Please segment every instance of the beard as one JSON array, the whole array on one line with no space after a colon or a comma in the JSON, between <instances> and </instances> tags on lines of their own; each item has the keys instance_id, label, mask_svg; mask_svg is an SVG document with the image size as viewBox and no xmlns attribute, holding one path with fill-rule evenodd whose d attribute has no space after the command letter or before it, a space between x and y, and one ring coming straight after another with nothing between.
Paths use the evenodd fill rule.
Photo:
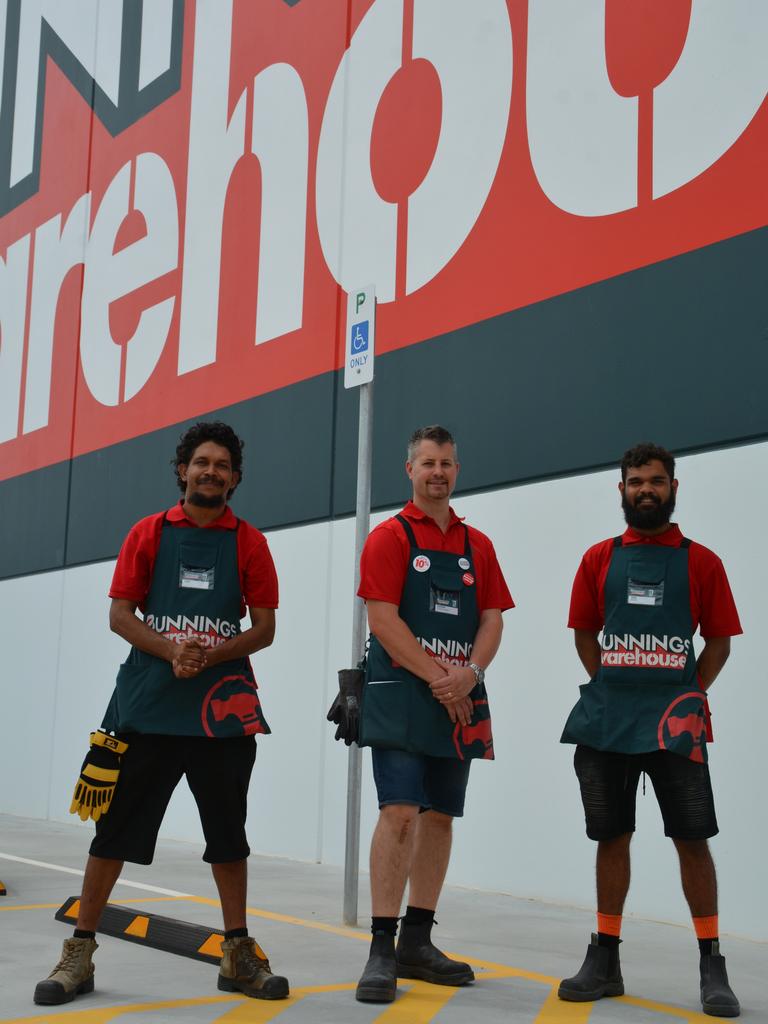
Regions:
<instances>
[{"instance_id":1,"label":"beard","mask_svg":"<svg viewBox=\"0 0 768 1024\"><path fill-rule=\"evenodd\" d=\"M632 528L642 530L653 530L669 524L675 507L675 495L673 491L666 502L659 501L651 507L637 507L627 502L626 495L622 495L622 508L627 525Z\"/></svg>"},{"instance_id":2,"label":"beard","mask_svg":"<svg viewBox=\"0 0 768 1024\"><path fill-rule=\"evenodd\" d=\"M224 493L209 496L196 491L193 491L186 500L192 505L202 508L212 509L223 506L226 502L226 497Z\"/></svg>"}]
</instances>

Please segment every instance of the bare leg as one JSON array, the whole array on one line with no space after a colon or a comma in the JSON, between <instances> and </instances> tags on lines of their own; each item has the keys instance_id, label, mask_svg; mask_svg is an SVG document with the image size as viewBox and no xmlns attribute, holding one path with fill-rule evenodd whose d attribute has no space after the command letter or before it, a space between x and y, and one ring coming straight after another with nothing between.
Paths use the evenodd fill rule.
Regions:
<instances>
[{"instance_id":1,"label":"bare leg","mask_svg":"<svg viewBox=\"0 0 768 1024\"><path fill-rule=\"evenodd\" d=\"M626 833L611 840L603 840L598 842L596 861L597 905L598 912L609 915L621 915L630 883L630 845L633 833Z\"/></svg>"},{"instance_id":2,"label":"bare leg","mask_svg":"<svg viewBox=\"0 0 768 1024\"><path fill-rule=\"evenodd\" d=\"M679 856L683 891L693 917L707 917L716 915L718 911L716 873L714 863L706 840L675 840L674 841Z\"/></svg>"},{"instance_id":3,"label":"bare leg","mask_svg":"<svg viewBox=\"0 0 768 1024\"><path fill-rule=\"evenodd\" d=\"M378 822L371 842L370 863L373 916L395 917L399 915L404 891L409 872L413 843L415 819L418 815L418 807L410 805L388 805L381 808Z\"/></svg>"},{"instance_id":4,"label":"bare leg","mask_svg":"<svg viewBox=\"0 0 768 1024\"><path fill-rule=\"evenodd\" d=\"M416 824L409 878L409 902L412 906L432 910L436 909L449 861L452 842L453 817L434 811L428 811L418 816Z\"/></svg>"},{"instance_id":5,"label":"bare leg","mask_svg":"<svg viewBox=\"0 0 768 1024\"><path fill-rule=\"evenodd\" d=\"M247 864L247 860L243 859L238 861L212 864L211 868L218 891L222 910L225 931L246 927Z\"/></svg>"},{"instance_id":6,"label":"bare leg","mask_svg":"<svg viewBox=\"0 0 768 1024\"><path fill-rule=\"evenodd\" d=\"M89 856L87 861L80 900L80 907L76 927L81 930L96 931L103 910L123 867L123 861Z\"/></svg>"}]
</instances>

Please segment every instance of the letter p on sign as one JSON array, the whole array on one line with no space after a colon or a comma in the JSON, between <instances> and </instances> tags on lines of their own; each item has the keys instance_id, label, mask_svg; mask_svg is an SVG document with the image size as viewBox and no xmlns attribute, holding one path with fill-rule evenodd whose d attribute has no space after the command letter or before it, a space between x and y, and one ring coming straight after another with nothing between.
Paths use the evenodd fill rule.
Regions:
<instances>
[{"instance_id":1,"label":"letter p on sign","mask_svg":"<svg viewBox=\"0 0 768 1024\"><path fill-rule=\"evenodd\" d=\"M350 290L348 295L345 350L344 387L347 389L372 382L373 376L374 348L375 336L375 285Z\"/></svg>"}]
</instances>

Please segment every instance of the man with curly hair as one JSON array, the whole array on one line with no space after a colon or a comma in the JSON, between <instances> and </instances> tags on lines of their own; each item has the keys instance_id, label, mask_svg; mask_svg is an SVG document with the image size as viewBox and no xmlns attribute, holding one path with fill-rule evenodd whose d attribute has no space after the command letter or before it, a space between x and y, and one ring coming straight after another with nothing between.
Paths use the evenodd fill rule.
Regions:
<instances>
[{"instance_id":1,"label":"man with curly hair","mask_svg":"<svg viewBox=\"0 0 768 1024\"><path fill-rule=\"evenodd\" d=\"M256 528L235 517L227 503L242 478L242 442L227 424L201 421L182 435L173 462L182 499L175 507L140 520L129 532L118 557L110 592L110 628L132 645L129 656L118 672L115 690L91 751L120 753L119 776L90 754L84 763L72 810L96 819L96 834L89 851L75 934L64 942L62 957L48 978L37 984L33 1001L42 1005L61 1004L93 990L95 934L103 910L125 862L152 863L158 831L174 788L185 775L198 807L206 842L203 859L210 864L221 902L225 933L218 989L271 1000L288 996L288 980L272 974L268 960L246 928L247 858L250 852L245 831L247 793L256 750L255 735L268 733L248 655L272 644L278 600L277 577L265 537ZM114 795L105 801L103 785L115 775ZM247 607L252 625L240 631Z\"/></svg>"}]
</instances>

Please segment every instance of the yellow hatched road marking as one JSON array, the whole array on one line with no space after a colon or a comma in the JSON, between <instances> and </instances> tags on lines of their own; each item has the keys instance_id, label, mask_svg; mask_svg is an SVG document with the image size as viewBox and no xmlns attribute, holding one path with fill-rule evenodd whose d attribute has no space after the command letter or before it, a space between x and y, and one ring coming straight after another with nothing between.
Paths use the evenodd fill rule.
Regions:
<instances>
[{"instance_id":1,"label":"yellow hatched road marking","mask_svg":"<svg viewBox=\"0 0 768 1024\"><path fill-rule=\"evenodd\" d=\"M97 1009L57 1009L52 1012L0 1021L4 1024L50 1024L55 1021L61 1024L110 1024L122 1015L221 1004L224 1012L214 1020L219 1024L265 1024L310 995L355 991L356 982L296 988L288 999L272 1001L253 1000L238 994L212 996L129 1004ZM457 993L458 989L434 986L418 981L400 981L398 1000L383 1009L375 1019L376 1024L429 1024ZM558 999L556 987L552 984L550 992L537 1015L530 1024L588 1024L594 1004L565 1002ZM699 1012L631 996L610 999L611 1004L627 1004L669 1017L675 1017L689 1024L711 1024L711 1018ZM517 977L533 977L527 972L511 968L480 975L477 981Z\"/></svg>"},{"instance_id":2,"label":"yellow hatched road marking","mask_svg":"<svg viewBox=\"0 0 768 1024\"><path fill-rule=\"evenodd\" d=\"M618 1001L662 1014L676 1017L691 1024L712 1024L712 1017L701 1012L672 1006L666 1004L630 996L623 996Z\"/></svg>"},{"instance_id":3,"label":"yellow hatched road marking","mask_svg":"<svg viewBox=\"0 0 768 1024\"><path fill-rule=\"evenodd\" d=\"M429 1024L446 1004L454 997L459 989L432 985L419 981L408 981L397 986L409 986L407 992L402 995L376 1018L377 1024Z\"/></svg>"},{"instance_id":4,"label":"yellow hatched road marking","mask_svg":"<svg viewBox=\"0 0 768 1024\"><path fill-rule=\"evenodd\" d=\"M586 1003L564 1002L557 997L557 989L553 987L542 1007L533 1024L587 1024L594 1003Z\"/></svg>"},{"instance_id":5,"label":"yellow hatched road marking","mask_svg":"<svg viewBox=\"0 0 768 1024\"><path fill-rule=\"evenodd\" d=\"M230 1002L241 1003L246 997L235 995L203 997L146 1003L126 1004L112 1007L86 1010L78 1010L64 1009L46 1013L3 1021L3 1024L46 1024L50 1021L60 1021L69 1024L108 1024L120 1015L158 1010L177 1009Z\"/></svg>"},{"instance_id":6,"label":"yellow hatched road marking","mask_svg":"<svg viewBox=\"0 0 768 1024\"><path fill-rule=\"evenodd\" d=\"M66 1020L66 1024L108 1024L122 1014L231 1002L235 1004L220 1020L248 1022L254 1024L270 1020L309 994L355 990L355 982L295 989L290 999L268 1002L250 1000L238 994L125 1005L91 1010L70 1010L3 1021L0 1017L1 1024L45 1024L52 1020ZM533 1024L586 1024L594 1004L567 1003L558 999L556 989L560 979L540 973L461 955L461 959L480 971L477 981L519 977L549 986L551 990ZM456 989L446 990L420 982L401 983L401 990L411 986L397 1001L386 1008L376 1020L389 1024L427 1024L456 993ZM332 925L251 907L246 912L250 916L368 942L370 936L367 930ZM624 996L611 1001L632 1005L659 1014L675 1017L689 1024L710 1024L711 1018L700 1012L631 996ZM187 902L220 908L219 900L190 894L180 894L116 899L115 904L141 904L151 902ZM60 903L0 905L0 913L17 910L59 909ZM77 906L75 902L69 913L75 913Z\"/></svg>"}]
</instances>

